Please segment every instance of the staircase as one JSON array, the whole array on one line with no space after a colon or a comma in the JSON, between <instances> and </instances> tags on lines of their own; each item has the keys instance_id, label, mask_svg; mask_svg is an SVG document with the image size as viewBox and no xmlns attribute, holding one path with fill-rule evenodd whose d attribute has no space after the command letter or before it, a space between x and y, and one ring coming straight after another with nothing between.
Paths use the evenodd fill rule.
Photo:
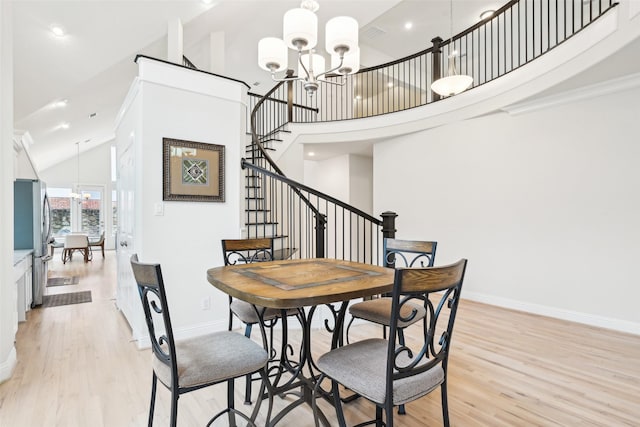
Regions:
<instances>
[{"instance_id":1,"label":"staircase","mask_svg":"<svg viewBox=\"0 0 640 427\"><path fill-rule=\"evenodd\" d=\"M289 236L283 233L283 228L279 226L278 218L268 204L263 186L263 177L246 168L245 181L245 222L247 238L272 237L274 242L273 259L280 260L291 258L298 250L289 244ZM283 141L281 137L283 133L290 133L285 124L263 135L258 135L258 140L262 145L263 149L268 152L275 152L277 144ZM257 145L250 140L246 148L246 158L253 164L262 168L269 169L268 161Z\"/></svg>"}]
</instances>

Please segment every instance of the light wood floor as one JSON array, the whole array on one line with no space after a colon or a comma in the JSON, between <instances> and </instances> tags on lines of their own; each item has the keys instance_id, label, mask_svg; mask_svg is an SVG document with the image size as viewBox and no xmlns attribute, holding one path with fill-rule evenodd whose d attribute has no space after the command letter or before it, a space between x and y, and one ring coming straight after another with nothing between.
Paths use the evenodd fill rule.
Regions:
<instances>
[{"instance_id":1,"label":"light wood floor","mask_svg":"<svg viewBox=\"0 0 640 427\"><path fill-rule=\"evenodd\" d=\"M459 310L449 367L449 399L451 424L457 426L640 426L640 337L463 301ZM109 251L104 261L99 254L87 266L79 258L63 266L57 256L51 267L51 276L80 275L79 285L46 288L48 293L91 290L93 302L89 303L32 310L26 322L20 324L17 340L18 365L11 379L0 385L0 427L83 426L145 426L150 392L150 350L139 351L131 341L128 325L115 306L115 254ZM222 385L184 395L180 399L179 426L204 426L213 413L224 407L226 388ZM398 425L412 427L442 424L439 391L407 406L408 415L396 418ZM349 423L355 424L373 415L373 406L364 400L345 405ZM280 425L295 427L313 426L309 410L303 406L291 413ZM168 391L159 387L156 409L156 426L168 425ZM352 338L379 335L379 329L366 325L352 329ZM320 353L329 345L327 336L318 334L313 347ZM336 420L331 409L322 404L332 423ZM276 406L281 409L286 403L277 397ZM239 395L237 406L245 410ZM237 388L240 395L243 388L240 383Z\"/></svg>"}]
</instances>

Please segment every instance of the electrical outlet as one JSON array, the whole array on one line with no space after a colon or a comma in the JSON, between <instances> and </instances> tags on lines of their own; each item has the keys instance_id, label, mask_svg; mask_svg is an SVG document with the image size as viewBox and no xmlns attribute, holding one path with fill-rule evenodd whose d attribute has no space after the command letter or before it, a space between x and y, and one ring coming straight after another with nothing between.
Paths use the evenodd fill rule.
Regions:
<instances>
[{"instance_id":1,"label":"electrical outlet","mask_svg":"<svg viewBox=\"0 0 640 427\"><path fill-rule=\"evenodd\" d=\"M202 310L210 310L211 308L211 302L210 297L206 297L202 299L201 304Z\"/></svg>"}]
</instances>

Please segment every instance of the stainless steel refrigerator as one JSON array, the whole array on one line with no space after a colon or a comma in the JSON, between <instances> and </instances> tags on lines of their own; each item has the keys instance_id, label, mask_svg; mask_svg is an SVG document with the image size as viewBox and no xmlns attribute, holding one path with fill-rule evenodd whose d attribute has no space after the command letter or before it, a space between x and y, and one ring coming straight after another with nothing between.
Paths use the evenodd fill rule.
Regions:
<instances>
[{"instance_id":1,"label":"stainless steel refrigerator","mask_svg":"<svg viewBox=\"0 0 640 427\"><path fill-rule=\"evenodd\" d=\"M47 281L48 262L51 258L49 254L48 243L51 236L51 229L50 218L51 212L46 190L46 184L39 180L31 180L19 179L14 182L14 249L33 249L33 281L33 299L32 306L41 305L44 291Z\"/></svg>"}]
</instances>

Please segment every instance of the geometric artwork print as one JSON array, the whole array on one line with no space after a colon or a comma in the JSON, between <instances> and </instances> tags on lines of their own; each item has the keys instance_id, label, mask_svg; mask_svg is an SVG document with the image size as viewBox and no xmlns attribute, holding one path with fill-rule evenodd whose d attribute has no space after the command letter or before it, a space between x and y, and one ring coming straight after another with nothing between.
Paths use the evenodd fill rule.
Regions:
<instances>
[{"instance_id":1,"label":"geometric artwork print","mask_svg":"<svg viewBox=\"0 0 640 427\"><path fill-rule=\"evenodd\" d=\"M209 181L209 164L208 160L194 159L186 159L182 158L182 180L183 184L196 185L208 185Z\"/></svg>"}]
</instances>

